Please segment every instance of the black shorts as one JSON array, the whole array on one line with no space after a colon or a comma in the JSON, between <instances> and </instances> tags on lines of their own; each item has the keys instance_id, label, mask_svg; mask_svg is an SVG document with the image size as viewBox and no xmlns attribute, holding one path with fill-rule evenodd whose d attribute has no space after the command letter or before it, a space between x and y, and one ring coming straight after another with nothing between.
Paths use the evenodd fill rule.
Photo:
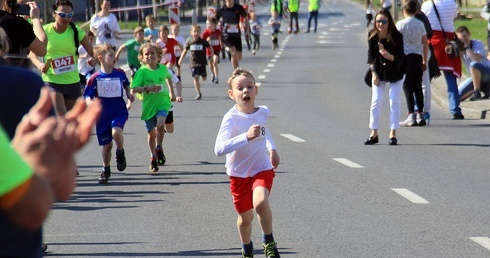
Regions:
<instances>
[{"instance_id":1,"label":"black shorts","mask_svg":"<svg viewBox=\"0 0 490 258\"><path fill-rule=\"evenodd\" d=\"M207 77L207 71L206 66L197 66L199 67L195 67L191 68L191 73L192 77L199 76L203 77Z\"/></svg>"},{"instance_id":2,"label":"black shorts","mask_svg":"<svg viewBox=\"0 0 490 258\"><path fill-rule=\"evenodd\" d=\"M224 45L231 48L231 47L235 47L235 50L239 52L242 52L242 42L240 34L236 36L232 36L228 35L223 37L223 41Z\"/></svg>"},{"instance_id":3,"label":"black shorts","mask_svg":"<svg viewBox=\"0 0 490 258\"><path fill-rule=\"evenodd\" d=\"M75 100L81 97L81 93L80 89L81 87L80 82L79 82L72 84L59 84L48 82L46 82L46 87L47 85L50 90L63 94L64 100Z\"/></svg>"},{"instance_id":4,"label":"black shorts","mask_svg":"<svg viewBox=\"0 0 490 258\"><path fill-rule=\"evenodd\" d=\"M169 124L173 123L173 111L169 111L165 121L165 124Z\"/></svg>"}]
</instances>

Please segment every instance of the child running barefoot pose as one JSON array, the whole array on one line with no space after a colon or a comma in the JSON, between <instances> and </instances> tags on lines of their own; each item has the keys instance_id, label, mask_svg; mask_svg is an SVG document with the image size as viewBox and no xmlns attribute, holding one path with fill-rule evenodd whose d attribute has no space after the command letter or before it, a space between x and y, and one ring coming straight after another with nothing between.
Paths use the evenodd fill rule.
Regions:
<instances>
[{"instance_id":1,"label":"child running barefoot pose","mask_svg":"<svg viewBox=\"0 0 490 258\"><path fill-rule=\"evenodd\" d=\"M231 75L228 81L229 86L228 95L237 103L224 115L214 149L216 156L226 155L226 172L230 178L230 187L235 209L238 215L237 225L242 244L242 257L253 257L253 244L251 240L251 226L255 209L262 233L263 245L266 257L280 257L272 233L272 215L268 200L275 174L273 169L277 168L280 160L271 135L266 125L270 112L266 106L255 106L254 100L258 92L254 77L250 72L238 67Z\"/></svg>"},{"instance_id":2,"label":"child running barefoot pose","mask_svg":"<svg viewBox=\"0 0 490 258\"><path fill-rule=\"evenodd\" d=\"M103 146L102 150L103 164L103 171L98 180L100 184L108 183L111 173L110 166L111 152L113 145L112 141L114 140L116 144L116 160L118 172L126 169L126 159L123 145L124 145L123 129L128 117L128 113L123 95L125 91L129 101L134 101L133 95L129 93L129 82L123 70L114 68L116 61L114 50L111 45L106 43L97 45L94 49L94 56L100 64L101 70L92 75L89 79L83 95L88 106L92 105L95 97L101 100L103 109L100 118L96 124L96 131L99 145Z\"/></svg>"},{"instance_id":3,"label":"child running barefoot pose","mask_svg":"<svg viewBox=\"0 0 490 258\"><path fill-rule=\"evenodd\" d=\"M146 43L141 46L138 57L143 66L137 71L131 84L131 89L132 93L138 93L143 95L142 110L141 120L144 120L148 136L148 144L151 155L150 171L155 172L159 171L158 163L163 164L164 160L162 145L163 143L163 137L165 130L165 122L166 118L169 114L171 106L171 101L182 102L181 91L182 93L182 86L180 82L169 70L165 65L159 63L162 55L162 49L157 45L150 43ZM175 96L173 88L173 82L177 87L177 96Z\"/></svg>"}]
</instances>

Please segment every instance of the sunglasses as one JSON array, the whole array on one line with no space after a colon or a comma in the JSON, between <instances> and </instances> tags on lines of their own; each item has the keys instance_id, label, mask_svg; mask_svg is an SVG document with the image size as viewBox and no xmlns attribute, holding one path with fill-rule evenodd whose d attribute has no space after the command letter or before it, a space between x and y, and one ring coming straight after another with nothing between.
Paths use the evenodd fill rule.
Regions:
<instances>
[{"instance_id":1,"label":"sunglasses","mask_svg":"<svg viewBox=\"0 0 490 258\"><path fill-rule=\"evenodd\" d=\"M376 23L380 23L383 24L383 25L388 23L388 20L376 20Z\"/></svg>"},{"instance_id":2,"label":"sunglasses","mask_svg":"<svg viewBox=\"0 0 490 258\"><path fill-rule=\"evenodd\" d=\"M73 12L67 13L56 11L54 12L59 15L61 18L72 18L73 16Z\"/></svg>"}]
</instances>

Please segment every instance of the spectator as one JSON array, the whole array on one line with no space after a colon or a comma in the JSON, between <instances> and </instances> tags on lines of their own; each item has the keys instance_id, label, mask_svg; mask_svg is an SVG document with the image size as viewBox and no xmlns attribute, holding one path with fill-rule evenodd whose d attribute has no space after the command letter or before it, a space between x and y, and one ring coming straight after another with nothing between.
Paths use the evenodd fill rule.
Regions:
<instances>
[{"instance_id":1,"label":"spectator","mask_svg":"<svg viewBox=\"0 0 490 258\"><path fill-rule=\"evenodd\" d=\"M30 14L32 25L23 18L14 15L17 5L15 0L0 0L0 7L3 7L3 10L0 10L0 27L4 29L6 32L10 42L10 49L7 57L11 57L6 59L0 59L2 62L6 62L11 65L22 66L26 67L27 65L26 59L22 58L20 59L17 57L27 57L27 50L34 52L37 55L42 56L46 55L47 37L42 27L42 24L40 18L40 11L35 1L27 3L31 7Z\"/></svg>"},{"instance_id":2,"label":"spectator","mask_svg":"<svg viewBox=\"0 0 490 258\"><path fill-rule=\"evenodd\" d=\"M485 95L482 97L489 99L490 69L490 62L487 58L487 54L483 44L480 40L470 39L471 35L467 27L463 26L457 27L456 33L458 37L464 44L463 53L461 57L467 71L472 76L459 85L458 90L461 101L462 101L470 97L469 100L472 101L482 99L480 91L483 90Z\"/></svg>"},{"instance_id":3,"label":"spectator","mask_svg":"<svg viewBox=\"0 0 490 258\"><path fill-rule=\"evenodd\" d=\"M311 21L314 20L314 31L316 34L317 29L318 11L320 7L320 1L318 0L308 0L308 25L306 33L309 33L310 31Z\"/></svg>"},{"instance_id":4,"label":"spectator","mask_svg":"<svg viewBox=\"0 0 490 258\"><path fill-rule=\"evenodd\" d=\"M434 54L440 69L443 73L447 84L450 112L453 120L464 119L460 105L460 101L456 79L461 77L461 62L460 58L450 58L445 51L446 43L446 39L452 39L455 37L454 28L454 20L457 15L457 3L453 0L435 0L431 1L427 1L422 4L421 10L427 17L431 25L433 31L433 35L429 42L434 48Z\"/></svg>"},{"instance_id":5,"label":"spectator","mask_svg":"<svg viewBox=\"0 0 490 258\"><path fill-rule=\"evenodd\" d=\"M116 49L116 39L118 34L120 30L117 19L115 15L109 12L110 8L110 0L101 0L100 3L101 11L98 13L93 15L91 19L90 25L90 29L96 36L96 44L107 43L112 45L115 51Z\"/></svg>"}]
</instances>

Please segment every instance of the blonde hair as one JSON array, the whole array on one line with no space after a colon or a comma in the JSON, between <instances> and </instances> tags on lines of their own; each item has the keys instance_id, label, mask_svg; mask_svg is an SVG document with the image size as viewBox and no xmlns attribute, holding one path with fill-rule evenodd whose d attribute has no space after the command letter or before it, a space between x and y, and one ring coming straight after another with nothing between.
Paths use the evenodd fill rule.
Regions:
<instances>
[{"instance_id":1,"label":"blonde hair","mask_svg":"<svg viewBox=\"0 0 490 258\"><path fill-rule=\"evenodd\" d=\"M169 33L169 29L167 25L161 25L159 28L159 32L166 31L168 33Z\"/></svg>"},{"instance_id":2,"label":"blonde hair","mask_svg":"<svg viewBox=\"0 0 490 258\"><path fill-rule=\"evenodd\" d=\"M140 63L147 63L145 62L144 62L143 51L145 49L150 48L154 48L156 52L158 61L162 58L163 53L162 48L158 45L154 43L147 42L147 43L142 44L138 52L138 61L139 59Z\"/></svg>"},{"instance_id":3,"label":"blonde hair","mask_svg":"<svg viewBox=\"0 0 490 258\"><path fill-rule=\"evenodd\" d=\"M149 14L145 16L145 21L151 20L155 20L154 16L151 14Z\"/></svg>"},{"instance_id":4,"label":"blonde hair","mask_svg":"<svg viewBox=\"0 0 490 258\"><path fill-rule=\"evenodd\" d=\"M191 31L194 31L201 30L201 27L199 26L200 25L195 24L191 25Z\"/></svg>"},{"instance_id":5,"label":"blonde hair","mask_svg":"<svg viewBox=\"0 0 490 258\"><path fill-rule=\"evenodd\" d=\"M103 55L107 53L111 50L113 50L113 48L111 44L105 43L101 43L96 45L95 46L93 50L93 54L95 58L98 58L99 55Z\"/></svg>"},{"instance_id":6,"label":"blonde hair","mask_svg":"<svg viewBox=\"0 0 490 258\"><path fill-rule=\"evenodd\" d=\"M255 85L255 79L251 71L238 67L232 72L228 80L229 89L232 89L232 82L235 78L239 76L243 76L248 77L253 79Z\"/></svg>"},{"instance_id":7,"label":"blonde hair","mask_svg":"<svg viewBox=\"0 0 490 258\"><path fill-rule=\"evenodd\" d=\"M9 51L9 41L8 36L3 28L0 27L0 56L2 56L8 53Z\"/></svg>"}]
</instances>

